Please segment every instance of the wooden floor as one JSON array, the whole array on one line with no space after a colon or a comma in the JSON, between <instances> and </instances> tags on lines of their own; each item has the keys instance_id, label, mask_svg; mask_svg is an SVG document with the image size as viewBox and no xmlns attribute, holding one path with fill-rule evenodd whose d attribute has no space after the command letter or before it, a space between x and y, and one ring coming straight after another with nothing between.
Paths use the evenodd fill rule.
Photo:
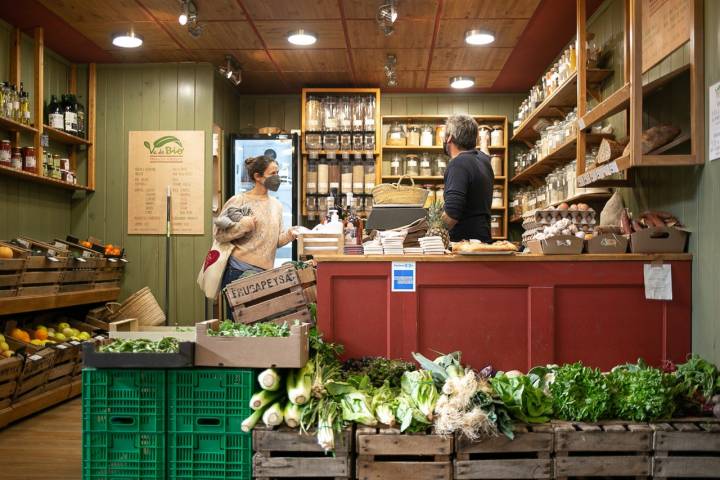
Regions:
<instances>
[{"instance_id":1,"label":"wooden floor","mask_svg":"<svg viewBox=\"0 0 720 480\"><path fill-rule=\"evenodd\" d=\"M0 469L0 480L80 480L81 476L81 401L79 397L49 409L28 419L19 422L0 430L0 458L2 462Z\"/></svg>"}]
</instances>

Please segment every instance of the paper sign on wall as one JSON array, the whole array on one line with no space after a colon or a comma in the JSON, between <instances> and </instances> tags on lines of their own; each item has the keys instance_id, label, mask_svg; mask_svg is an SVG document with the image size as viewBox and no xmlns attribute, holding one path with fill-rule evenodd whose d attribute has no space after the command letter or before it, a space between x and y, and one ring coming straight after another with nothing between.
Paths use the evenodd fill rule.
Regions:
<instances>
[{"instance_id":1,"label":"paper sign on wall","mask_svg":"<svg viewBox=\"0 0 720 480\"><path fill-rule=\"evenodd\" d=\"M166 193L168 185L172 191L171 214L172 234L204 234L204 217L205 211L204 196L204 147L205 131L130 131L129 135L128 184L128 234L164 234L166 230Z\"/></svg>"},{"instance_id":2,"label":"paper sign on wall","mask_svg":"<svg viewBox=\"0 0 720 480\"><path fill-rule=\"evenodd\" d=\"M682 45L690 39L691 23L690 12L692 11L691 4L692 0L643 0L642 7L642 72L644 73Z\"/></svg>"},{"instance_id":3,"label":"paper sign on wall","mask_svg":"<svg viewBox=\"0 0 720 480\"><path fill-rule=\"evenodd\" d=\"M665 264L644 264L644 271L645 295L647 300L672 300L672 278L671 265Z\"/></svg>"},{"instance_id":4,"label":"paper sign on wall","mask_svg":"<svg viewBox=\"0 0 720 480\"><path fill-rule=\"evenodd\" d=\"M708 121L709 129L709 158L711 161L720 159L720 81L709 87L709 117Z\"/></svg>"},{"instance_id":5,"label":"paper sign on wall","mask_svg":"<svg viewBox=\"0 0 720 480\"><path fill-rule=\"evenodd\" d=\"M416 262L392 262L391 269L391 292L416 292Z\"/></svg>"}]
</instances>

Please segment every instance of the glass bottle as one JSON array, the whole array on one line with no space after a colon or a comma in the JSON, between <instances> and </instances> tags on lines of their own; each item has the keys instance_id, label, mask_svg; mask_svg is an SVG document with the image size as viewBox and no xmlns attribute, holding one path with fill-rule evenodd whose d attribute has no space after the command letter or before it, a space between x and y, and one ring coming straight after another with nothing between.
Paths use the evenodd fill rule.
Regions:
<instances>
[{"instance_id":1,"label":"glass bottle","mask_svg":"<svg viewBox=\"0 0 720 480\"><path fill-rule=\"evenodd\" d=\"M356 155L352 164L352 193L355 195L362 195L364 192L365 170L361 155Z\"/></svg>"},{"instance_id":2,"label":"glass bottle","mask_svg":"<svg viewBox=\"0 0 720 480\"><path fill-rule=\"evenodd\" d=\"M83 105L76 100L76 105L75 103L77 115L77 135L84 138L86 133L86 118L85 109Z\"/></svg>"},{"instance_id":3,"label":"glass bottle","mask_svg":"<svg viewBox=\"0 0 720 480\"><path fill-rule=\"evenodd\" d=\"M400 176L404 174L403 163L401 154L397 153L392 156L390 164L390 176Z\"/></svg>"},{"instance_id":4,"label":"glass bottle","mask_svg":"<svg viewBox=\"0 0 720 480\"><path fill-rule=\"evenodd\" d=\"M10 140L2 140L0 144L0 165L6 167L11 167L12 163L11 161L12 155L12 148Z\"/></svg>"},{"instance_id":5,"label":"glass bottle","mask_svg":"<svg viewBox=\"0 0 720 480\"><path fill-rule=\"evenodd\" d=\"M22 170L23 164L21 149L19 147L15 147L13 150L11 158L11 167L18 170Z\"/></svg>"},{"instance_id":6,"label":"glass bottle","mask_svg":"<svg viewBox=\"0 0 720 480\"><path fill-rule=\"evenodd\" d=\"M73 134L77 134L77 115L73 99L74 99L74 95L68 95L64 97L63 105L64 115L64 130L68 133Z\"/></svg>"},{"instance_id":7,"label":"glass bottle","mask_svg":"<svg viewBox=\"0 0 720 480\"><path fill-rule=\"evenodd\" d=\"M367 154L363 165L364 169L364 191L365 195L369 196L370 200L370 208L372 208L372 192L375 187L376 173L376 164L375 159L373 155Z\"/></svg>"},{"instance_id":8,"label":"glass bottle","mask_svg":"<svg viewBox=\"0 0 720 480\"><path fill-rule=\"evenodd\" d=\"M362 97L352 97L352 132L362 132L364 129L364 109L365 105ZM356 151L359 148L355 147Z\"/></svg>"},{"instance_id":9,"label":"glass bottle","mask_svg":"<svg viewBox=\"0 0 720 480\"><path fill-rule=\"evenodd\" d=\"M31 112L29 98L29 92L24 92L21 101L21 123L26 125L30 125L31 121Z\"/></svg>"},{"instance_id":10,"label":"glass bottle","mask_svg":"<svg viewBox=\"0 0 720 480\"><path fill-rule=\"evenodd\" d=\"M444 176L447 168L447 160L444 154L438 154L435 159L435 165L434 176Z\"/></svg>"},{"instance_id":11,"label":"glass bottle","mask_svg":"<svg viewBox=\"0 0 720 480\"><path fill-rule=\"evenodd\" d=\"M366 97L364 104L364 132L374 132L376 128L375 123L375 97Z\"/></svg>"},{"instance_id":12,"label":"glass bottle","mask_svg":"<svg viewBox=\"0 0 720 480\"><path fill-rule=\"evenodd\" d=\"M15 85L12 85L12 112L9 117L18 122L20 121L20 98L19 93Z\"/></svg>"}]
</instances>

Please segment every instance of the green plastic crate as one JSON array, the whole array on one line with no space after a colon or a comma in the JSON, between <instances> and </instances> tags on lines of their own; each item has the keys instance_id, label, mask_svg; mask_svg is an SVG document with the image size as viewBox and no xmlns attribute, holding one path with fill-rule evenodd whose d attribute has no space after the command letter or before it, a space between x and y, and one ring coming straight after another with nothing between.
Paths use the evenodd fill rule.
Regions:
<instances>
[{"instance_id":1,"label":"green plastic crate","mask_svg":"<svg viewBox=\"0 0 720 480\"><path fill-rule=\"evenodd\" d=\"M166 428L166 375L164 370L132 370L128 369L106 370L84 369L82 375L83 382L82 411L84 432L133 432L164 433Z\"/></svg>"},{"instance_id":2,"label":"green plastic crate","mask_svg":"<svg viewBox=\"0 0 720 480\"><path fill-rule=\"evenodd\" d=\"M166 468L166 439L164 433L104 432L83 432L82 480L165 480Z\"/></svg>"},{"instance_id":3,"label":"green plastic crate","mask_svg":"<svg viewBox=\"0 0 720 480\"><path fill-rule=\"evenodd\" d=\"M167 371L168 397L168 432L177 433L212 433L241 434L241 422L252 413L248 403L256 387L255 371L249 369L194 369L190 370L171 370Z\"/></svg>"},{"instance_id":4,"label":"green plastic crate","mask_svg":"<svg viewBox=\"0 0 720 480\"><path fill-rule=\"evenodd\" d=\"M251 436L247 434L199 433L168 433L167 437L168 445L168 459L167 476L168 480L250 480L252 476L252 455Z\"/></svg>"}]
</instances>

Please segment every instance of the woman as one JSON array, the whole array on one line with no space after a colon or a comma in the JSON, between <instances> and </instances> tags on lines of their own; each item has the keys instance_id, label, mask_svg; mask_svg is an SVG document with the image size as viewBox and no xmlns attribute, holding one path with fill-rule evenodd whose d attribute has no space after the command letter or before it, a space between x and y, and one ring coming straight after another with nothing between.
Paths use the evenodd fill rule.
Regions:
<instances>
[{"instance_id":1,"label":"woman","mask_svg":"<svg viewBox=\"0 0 720 480\"><path fill-rule=\"evenodd\" d=\"M268 191L277 191L281 183L278 164L274 159L266 156L258 156L244 160L250 178L254 181L254 189L229 198L224 206L220 217L237 215L238 208L243 216L236 221L231 221L226 229L216 225L214 234L215 240L221 244L232 244L232 249L221 282L221 290L247 272L255 273L273 268L277 249L293 241L297 237L294 229L283 230L283 213L281 203L275 198L268 195Z\"/></svg>"}]
</instances>

